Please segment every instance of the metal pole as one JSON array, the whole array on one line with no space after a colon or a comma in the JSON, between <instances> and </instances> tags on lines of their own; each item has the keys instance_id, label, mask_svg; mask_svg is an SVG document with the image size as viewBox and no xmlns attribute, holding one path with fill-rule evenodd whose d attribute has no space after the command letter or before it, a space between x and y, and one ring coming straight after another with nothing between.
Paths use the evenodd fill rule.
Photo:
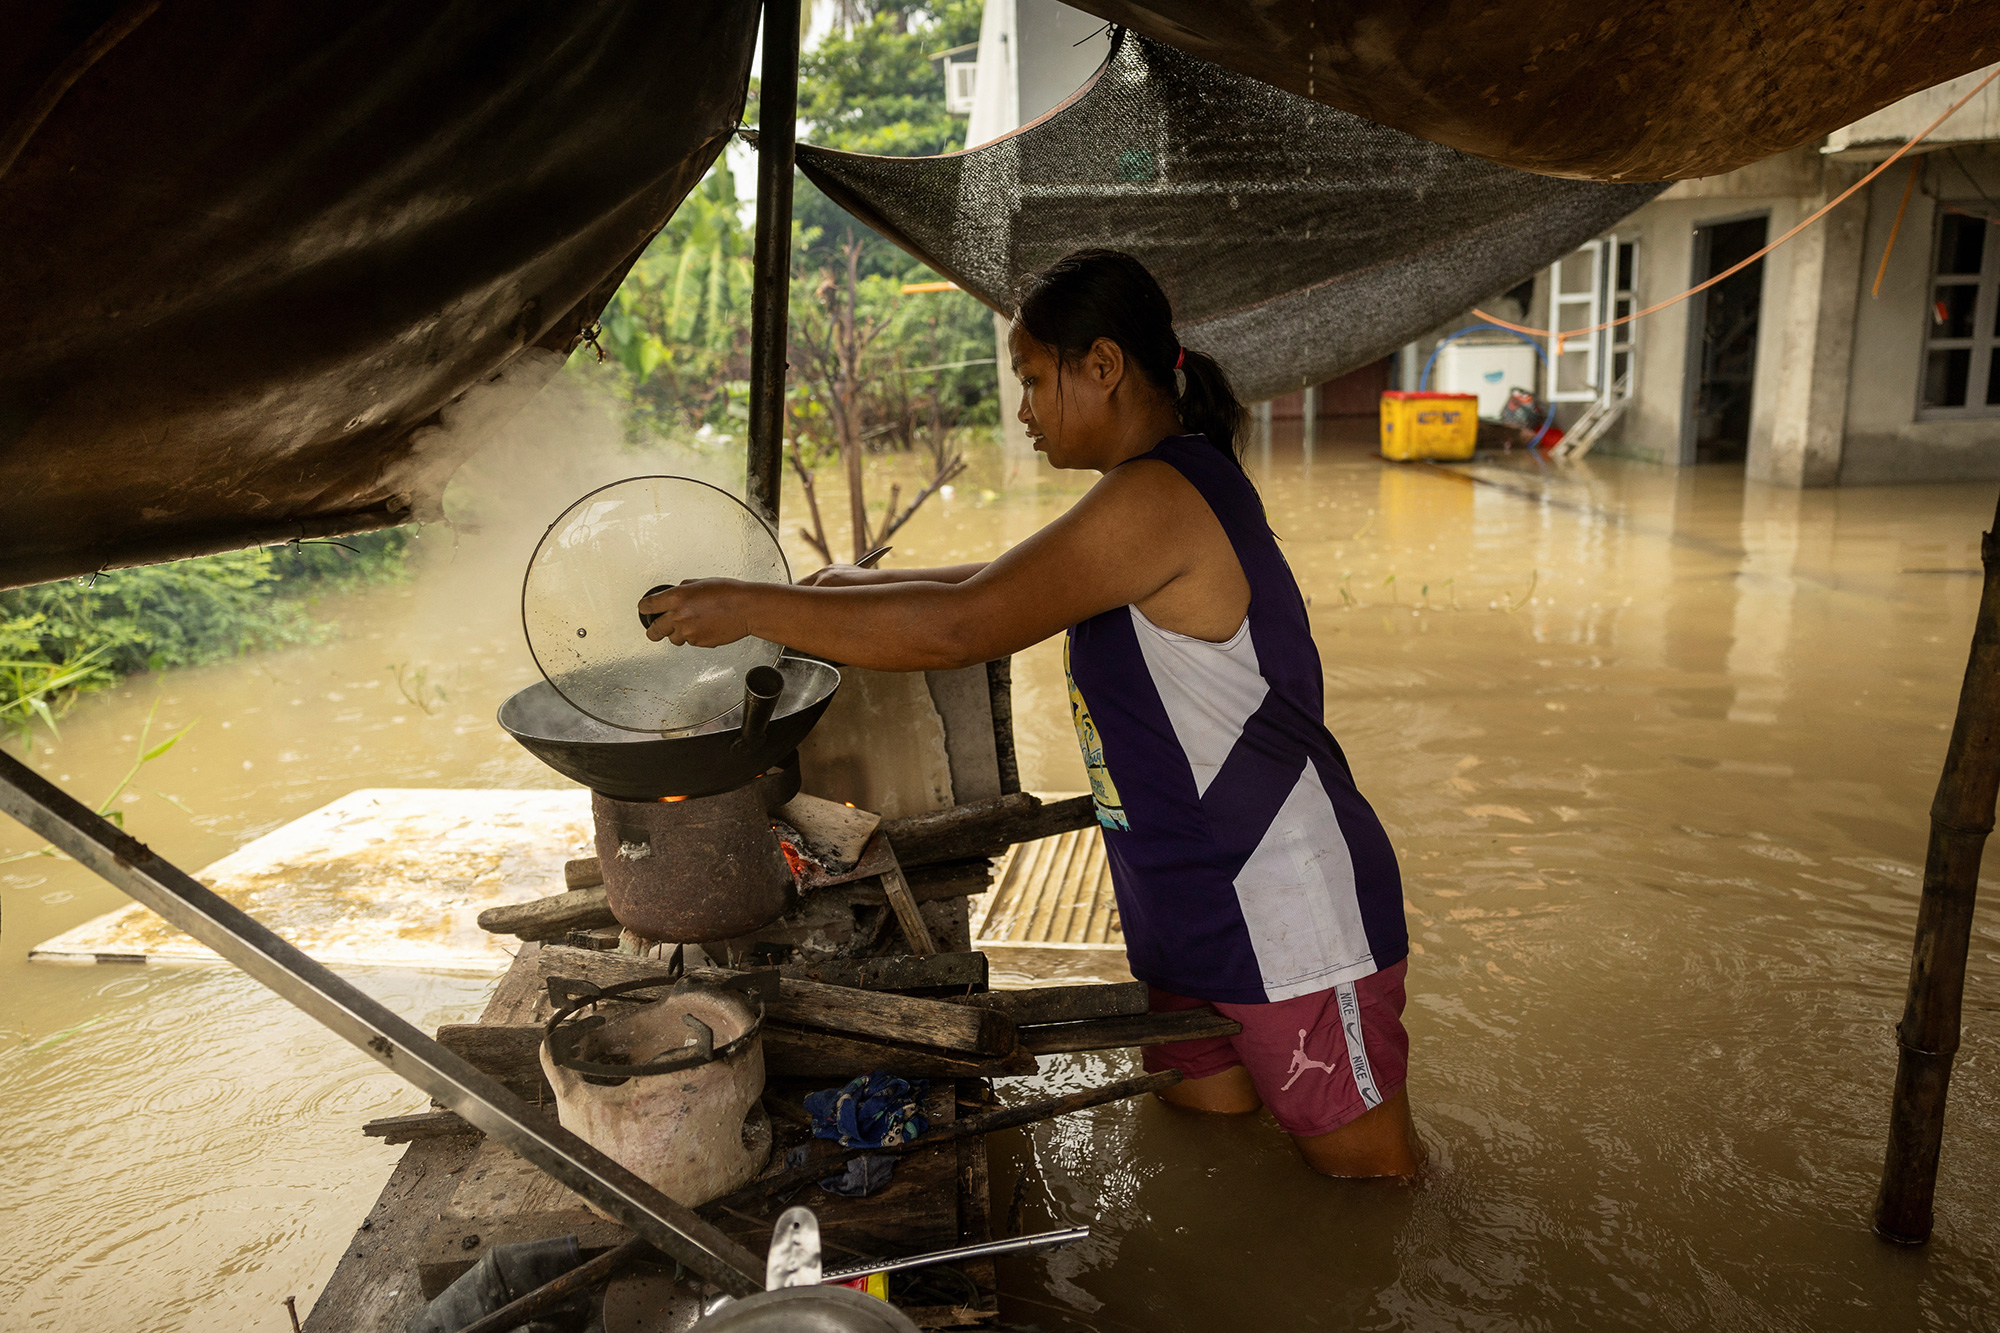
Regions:
<instances>
[{"instance_id":1,"label":"metal pole","mask_svg":"<svg viewBox=\"0 0 2000 1333\"><path fill-rule=\"evenodd\" d=\"M2000 511L1996 511L1994 530L1982 535L1985 580L1955 722L1934 802L1905 1013L1897 1029L1899 1055L1888 1144L1874 1218L1874 1231L1886 1240L1919 1245L1930 1237L1947 1090L1960 1037L1961 1012L1974 905L1983 849L1995 821L1996 794L2000 794L2000 541Z\"/></svg>"},{"instance_id":2,"label":"metal pole","mask_svg":"<svg viewBox=\"0 0 2000 1333\"><path fill-rule=\"evenodd\" d=\"M878 1260L822 1273L821 1283L842 1283L877 1273L887 1273L1068 1244L1088 1239L1091 1233L1087 1226L979 1243L905 1258Z\"/></svg>"},{"instance_id":3,"label":"metal pole","mask_svg":"<svg viewBox=\"0 0 2000 1333\"><path fill-rule=\"evenodd\" d=\"M748 453L746 493L750 507L775 526L778 520L784 430L794 153L800 35L800 0L764 0L761 76L761 110L758 137L758 189L755 239Z\"/></svg>"},{"instance_id":4,"label":"metal pole","mask_svg":"<svg viewBox=\"0 0 2000 1333\"><path fill-rule=\"evenodd\" d=\"M507 1091L502 1085L445 1048L34 772L13 756L0 751L0 808L60 850L216 952L388 1068L614 1217L661 1251L727 1291L744 1296L763 1289L763 1263L724 1234Z\"/></svg>"}]
</instances>

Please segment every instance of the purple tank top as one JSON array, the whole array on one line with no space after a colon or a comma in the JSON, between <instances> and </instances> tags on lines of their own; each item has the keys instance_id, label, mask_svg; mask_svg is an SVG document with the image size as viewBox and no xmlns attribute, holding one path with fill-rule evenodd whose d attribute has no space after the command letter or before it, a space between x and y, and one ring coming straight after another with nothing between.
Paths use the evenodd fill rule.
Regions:
<instances>
[{"instance_id":1,"label":"purple tank top","mask_svg":"<svg viewBox=\"0 0 2000 1333\"><path fill-rule=\"evenodd\" d=\"M1232 639L1216 644L1165 631L1130 605L1099 614L1069 629L1065 649L1073 717L1091 779L1132 973L1154 986L1190 997L1231 1004L1276 1001L1331 988L1393 965L1409 952L1397 861L1382 825L1355 785L1346 760L1323 720L1323 676L1303 600L1248 477L1203 436L1170 437L1141 457L1168 463L1202 494L1230 540L1252 591L1248 615Z\"/></svg>"}]
</instances>

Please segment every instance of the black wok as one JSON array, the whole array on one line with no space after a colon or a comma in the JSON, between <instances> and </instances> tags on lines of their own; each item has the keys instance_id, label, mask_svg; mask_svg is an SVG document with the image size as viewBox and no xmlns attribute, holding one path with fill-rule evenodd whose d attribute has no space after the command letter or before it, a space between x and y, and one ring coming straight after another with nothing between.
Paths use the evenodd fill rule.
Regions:
<instances>
[{"instance_id":1,"label":"black wok","mask_svg":"<svg viewBox=\"0 0 2000 1333\"><path fill-rule=\"evenodd\" d=\"M785 656L777 664L784 683L760 737L745 737L741 707L695 731L666 736L624 730L596 721L573 708L545 679L518 692L501 706L497 720L526 749L562 774L609 797L624 800L654 800L669 796L706 796L736 789L786 758L819 721L841 680L833 666L813 659Z\"/></svg>"}]
</instances>

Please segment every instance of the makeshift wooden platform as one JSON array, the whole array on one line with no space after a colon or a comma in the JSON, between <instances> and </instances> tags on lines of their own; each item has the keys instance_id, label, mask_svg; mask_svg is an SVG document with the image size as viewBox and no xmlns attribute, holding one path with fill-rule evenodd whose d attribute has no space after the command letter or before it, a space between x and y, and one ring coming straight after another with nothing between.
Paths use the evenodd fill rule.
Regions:
<instances>
[{"instance_id":1,"label":"makeshift wooden platform","mask_svg":"<svg viewBox=\"0 0 2000 1333\"><path fill-rule=\"evenodd\" d=\"M415 1138L304 1322L307 1333L401 1333L432 1296L473 1265L492 1245L574 1234L587 1257L622 1242L630 1233L595 1216L567 1189L474 1131ZM754 1208L736 1210L713 1219L727 1234L756 1253L764 1253L775 1217L790 1203L806 1203L819 1217L829 1264L936 1250L991 1238L985 1141L974 1137L903 1156L890 1185L867 1199L844 1199L810 1185ZM481 1025L504 1028L547 1020L550 1010L538 968L539 944L524 945L481 1016ZM996 1308L993 1267L988 1261L957 1266L972 1281L964 1303L903 1307L926 1328L977 1328L990 1321ZM948 1124L966 1110L987 1106L990 1095L982 1081L935 1081L925 1107L934 1125ZM841 1080L772 1080L766 1101L799 1105L806 1090ZM778 1158L805 1130L773 1116Z\"/></svg>"}]
</instances>

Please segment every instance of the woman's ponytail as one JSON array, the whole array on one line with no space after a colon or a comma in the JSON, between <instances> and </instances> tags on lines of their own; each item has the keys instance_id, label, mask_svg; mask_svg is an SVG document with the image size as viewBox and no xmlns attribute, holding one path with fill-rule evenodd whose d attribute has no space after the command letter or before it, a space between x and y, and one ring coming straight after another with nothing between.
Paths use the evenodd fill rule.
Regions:
<instances>
[{"instance_id":1,"label":"woman's ponytail","mask_svg":"<svg viewBox=\"0 0 2000 1333\"><path fill-rule=\"evenodd\" d=\"M1220 365L1210 356L1181 346L1174 331L1171 306L1154 276L1132 255L1110 249L1085 249L1072 252L1022 282L1016 314L1027 334L1056 352L1060 362L1075 363L1102 337L1121 346L1129 364L1170 397L1187 432L1201 434L1240 468L1236 445L1245 413ZM1184 387L1176 387L1176 373L1183 377Z\"/></svg>"},{"instance_id":2,"label":"woman's ponytail","mask_svg":"<svg viewBox=\"0 0 2000 1333\"><path fill-rule=\"evenodd\" d=\"M1180 356L1184 387L1177 400L1176 407L1182 423L1188 431L1205 435L1209 441L1241 466L1235 443L1245 417L1245 409L1236 397L1223 369L1212 357L1192 349L1183 348Z\"/></svg>"}]
</instances>

